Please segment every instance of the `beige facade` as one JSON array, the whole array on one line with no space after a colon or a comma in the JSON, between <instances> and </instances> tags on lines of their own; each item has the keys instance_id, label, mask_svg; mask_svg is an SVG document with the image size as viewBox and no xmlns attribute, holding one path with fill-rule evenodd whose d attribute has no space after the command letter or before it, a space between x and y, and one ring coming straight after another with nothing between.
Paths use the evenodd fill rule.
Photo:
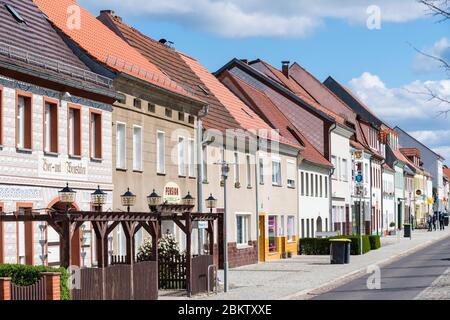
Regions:
<instances>
[{"instance_id":1,"label":"beige facade","mask_svg":"<svg viewBox=\"0 0 450 320\"><path fill-rule=\"evenodd\" d=\"M166 201L172 202L182 198L189 192L193 197L197 197L197 168L195 164L196 155L195 132L194 128L197 114L203 105L199 102L187 101L173 95L162 93L145 84L125 82L118 78L115 84L117 91L124 95L124 99L113 104L112 128L112 148L114 189L113 204L114 210L126 210L121 203L121 195L128 189L136 195L136 204L131 210L137 212L148 212L147 196L154 190ZM112 244L114 254L121 255L126 255L125 238L122 232L115 232ZM184 235L173 223L162 224L162 232L169 230L176 235L182 246L185 240ZM137 248L148 235L141 230L136 236ZM170 197L167 189L172 190ZM120 225L116 230L121 230Z\"/></svg>"}]
</instances>

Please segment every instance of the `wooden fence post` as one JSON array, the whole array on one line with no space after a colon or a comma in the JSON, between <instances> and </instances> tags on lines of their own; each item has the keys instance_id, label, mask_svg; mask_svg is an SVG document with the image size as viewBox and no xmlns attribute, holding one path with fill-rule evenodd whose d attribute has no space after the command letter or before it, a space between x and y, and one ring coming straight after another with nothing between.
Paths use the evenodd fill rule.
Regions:
<instances>
[{"instance_id":1,"label":"wooden fence post","mask_svg":"<svg viewBox=\"0 0 450 320\"><path fill-rule=\"evenodd\" d=\"M4 277L0 277L0 300L11 300L11 278Z\"/></svg>"},{"instance_id":2,"label":"wooden fence post","mask_svg":"<svg viewBox=\"0 0 450 320\"><path fill-rule=\"evenodd\" d=\"M46 292L46 300L61 300L60 283L60 276L61 274L57 272L45 272L40 274L45 278Z\"/></svg>"}]
</instances>

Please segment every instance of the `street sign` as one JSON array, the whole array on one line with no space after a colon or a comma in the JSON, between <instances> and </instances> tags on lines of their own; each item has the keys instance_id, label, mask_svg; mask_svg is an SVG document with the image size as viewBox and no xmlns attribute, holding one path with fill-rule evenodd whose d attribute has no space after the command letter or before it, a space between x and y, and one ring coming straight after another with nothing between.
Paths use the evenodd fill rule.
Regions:
<instances>
[{"instance_id":1,"label":"street sign","mask_svg":"<svg viewBox=\"0 0 450 320\"><path fill-rule=\"evenodd\" d=\"M356 175L355 177L355 181L359 183L363 181L363 176L359 174L360 175Z\"/></svg>"},{"instance_id":2,"label":"street sign","mask_svg":"<svg viewBox=\"0 0 450 320\"><path fill-rule=\"evenodd\" d=\"M202 221L198 221L198 226L197 224L198 229L207 229L208 227L208 221L206 221L200 220Z\"/></svg>"}]
</instances>

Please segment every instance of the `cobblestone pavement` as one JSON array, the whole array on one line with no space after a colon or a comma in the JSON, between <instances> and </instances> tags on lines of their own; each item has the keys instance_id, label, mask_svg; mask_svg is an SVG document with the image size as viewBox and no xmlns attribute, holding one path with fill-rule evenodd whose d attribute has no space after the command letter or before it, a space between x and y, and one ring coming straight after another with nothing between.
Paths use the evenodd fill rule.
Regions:
<instances>
[{"instance_id":1,"label":"cobblestone pavement","mask_svg":"<svg viewBox=\"0 0 450 320\"><path fill-rule=\"evenodd\" d=\"M417 296L416 296L415 300L450 300L450 267L447 271L434 281L430 287L426 289Z\"/></svg>"},{"instance_id":2,"label":"cobblestone pavement","mask_svg":"<svg viewBox=\"0 0 450 320\"><path fill-rule=\"evenodd\" d=\"M357 278L366 273L367 267L376 264L380 266L393 261L446 237L450 237L450 227L443 231L428 232L424 230L415 230L412 235L412 239L405 238L401 235L382 237L382 248L370 252L362 256L351 256L351 263L346 265L331 265L329 256L296 256L292 258L234 268L229 270L229 289L227 293L220 292L216 294L195 296L191 299L213 299L217 300L226 299L274 300L279 299L307 299ZM184 296L178 296L166 295L161 299L188 299ZM219 278L223 281L223 272L219 270Z\"/></svg>"}]
</instances>

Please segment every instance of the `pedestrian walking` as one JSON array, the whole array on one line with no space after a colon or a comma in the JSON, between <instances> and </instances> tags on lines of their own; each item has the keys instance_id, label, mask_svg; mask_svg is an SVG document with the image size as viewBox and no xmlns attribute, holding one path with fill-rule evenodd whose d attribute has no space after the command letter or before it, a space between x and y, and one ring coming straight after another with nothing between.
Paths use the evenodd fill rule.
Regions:
<instances>
[{"instance_id":1,"label":"pedestrian walking","mask_svg":"<svg viewBox=\"0 0 450 320\"><path fill-rule=\"evenodd\" d=\"M433 216L433 222L432 220L433 226L433 230L436 231L437 216L437 214L436 212Z\"/></svg>"},{"instance_id":2,"label":"pedestrian walking","mask_svg":"<svg viewBox=\"0 0 450 320\"><path fill-rule=\"evenodd\" d=\"M440 230L444 230L445 229L444 220L444 215L441 211L439 219L440 229Z\"/></svg>"},{"instance_id":3,"label":"pedestrian walking","mask_svg":"<svg viewBox=\"0 0 450 320\"><path fill-rule=\"evenodd\" d=\"M429 232L434 230L432 228L432 223L433 219L431 214L429 214L427 220L428 226L428 230Z\"/></svg>"}]
</instances>

